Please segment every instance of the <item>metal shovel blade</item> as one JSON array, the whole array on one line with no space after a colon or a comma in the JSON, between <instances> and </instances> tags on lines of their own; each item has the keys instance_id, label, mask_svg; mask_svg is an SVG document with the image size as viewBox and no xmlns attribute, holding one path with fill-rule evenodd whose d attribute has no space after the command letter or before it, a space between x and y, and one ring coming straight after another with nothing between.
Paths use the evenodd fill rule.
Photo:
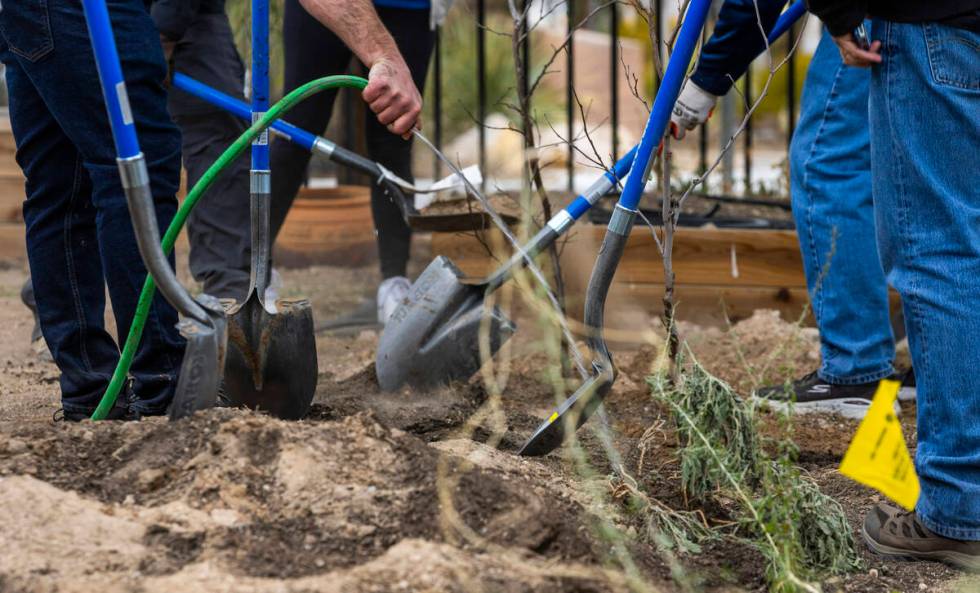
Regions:
<instances>
[{"instance_id":1,"label":"metal shovel blade","mask_svg":"<svg viewBox=\"0 0 980 593\"><path fill-rule=\"evenodd\" d=\"M574 435L574 431L584 424L602 402L612 385L612 375L596 369L597 373L584 382L548 419L542 422L518 453L521 456L543 456L562 446L567 436ZM573 425L573 431L568 434L566 429L569 425Z\"/></svg>"},{"instance_id":2,"label":"metal shovel blade","mask_svg":"<svg viewBox=\"0 0 980 593\"><path fill-rule=\"evenodd\" d=\"M229 310L228 325L228 350L224 370L224 391L231 405L255 409L283 419L301 419L308 412L316 390L318 368L312 311L309 301L280 299L276 304L276 313L269 313L254 291L243 304L234 306Z\"/></svg>"},{"instance_id":3,"label":"metal shovel blade","mask_svg":"<svg viewBox=\"0 0 980 593\"><path fill-rule=\"evenodd\" d=\"M467 380L482 367L479 344L481 331L489 331L491 357L515 331L517 327L496 307L487 312L484 305L486 285L466 285L461 282L462 273L448 258L441 256L434 259L413 285L408 297L396 310L384 329L377 350L376 367L379 384L384 391L394 391L405 385L420 389L432 388L455 381Z\"/></svg>"},{"instance_id":4,"label":"metal shovel blade","mask_svg":"<svg viewBox=\"0 0 980 593\"><path fill-rule=\"evenodd\" d=\"M169 411L170 420L177 420L191 415L197 411L211 408L216 405L222 370L224 366L227 341L227 326L223 308L217 299L206 295L201 295L195 300L206 310L212 325L205 324L187 317L179 323L178 328L181 334L186 340L185 352L174 398Z\"/></svg>"}]
</instances>

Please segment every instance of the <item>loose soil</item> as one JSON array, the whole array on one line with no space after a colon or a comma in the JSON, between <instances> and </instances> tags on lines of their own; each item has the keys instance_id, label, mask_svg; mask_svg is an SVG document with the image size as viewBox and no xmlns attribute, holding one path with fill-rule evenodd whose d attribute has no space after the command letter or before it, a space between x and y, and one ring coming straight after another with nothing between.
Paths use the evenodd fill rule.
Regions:
<instances>
[{"instance_id":1,"label":"loose soil","mask_svg":"<svg viewBox=\"0 0 980 593\"><path fill-rule=\"evenodd\" d=\"M19 264L4 264L0 276L0 591L50 592L207 591L289 592L557 592L684 591L672 580L670 564L644 536L643 518L628 511L614 470L624 469L650 497L680 510L686 503L678 488L674 435L664 410L652 400L644 379L657 363L658 343L616 347L621 374L605 408L620 466L615 468L592 426L580 431L590 472L560 451L541 459L522 459L513 454L556 401L548 357L541 352L540 331L530 314L516 312L521 329L510 346L507 368L495 367L499 390L479 379L426 393L380 393L373 371L374 331L317 337L321 381L308 419L289 423L245 411L213 410L174 424L158 417L135 423L53 423L59 396L56 367L37 359L28 343L32 322L16 295L26 273ZM783 322L775 313L762 311L728 330L680 325L697 361L744 393L763 382L778 382L811 369L820 361L815 332ZM833 416L805 416L794 422L800 464L845 510L854 532L878 495L840 476L835 469L857 424ZM977 584L939 564L884 561L862 552L866 565L860 572L823 582L824 591L869 592L968 591ZM678 560L705 591L765 591L764 561L751 547L719 542ZM284 272L288 296L304 294L312 299L319 321L346 312L370 295L376 280L373 269L314 268ZM903 411L903 423L913 440L914 404ZM615 546L602 533L611 524L625 537ZM633 559L635 575L623 569L624 554Z\"/></svg>"}]
</instances>

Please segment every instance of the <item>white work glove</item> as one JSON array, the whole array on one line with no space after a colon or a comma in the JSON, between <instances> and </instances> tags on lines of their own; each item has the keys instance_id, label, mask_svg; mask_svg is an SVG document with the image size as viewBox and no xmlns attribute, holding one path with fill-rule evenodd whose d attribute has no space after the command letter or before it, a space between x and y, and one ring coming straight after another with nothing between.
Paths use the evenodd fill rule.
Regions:
<instances>
[{"instance_id":1,"label":"white work glove","mask_svg":"<svg viewBox=\"0 0 980 593\"><path fill-rule=\"evenodd\" d=\"M703 124L710 117L718 97L702 89L690 80L688 80L681 92L674 106L671 116L671 132L675 139L683 139L687 132L693 130L699 125Z\"/></svg>"}]
</instances>

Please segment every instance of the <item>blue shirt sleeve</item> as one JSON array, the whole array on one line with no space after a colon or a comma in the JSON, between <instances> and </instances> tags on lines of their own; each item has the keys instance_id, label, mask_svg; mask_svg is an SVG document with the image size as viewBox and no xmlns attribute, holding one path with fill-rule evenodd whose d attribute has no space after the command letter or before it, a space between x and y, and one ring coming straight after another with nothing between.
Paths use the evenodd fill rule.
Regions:
<instances>
[{"instance_id":1,"label":"blue shirt sleeve","mask_svg":"<svg viewBox=\"0 0 980 593\"><path fill-rule=\"evenodd\" d=\"M710 38L703 48L697 68L691 80L704 90L716 96L723 96L729 91L734 81L741 77L755 58L765 49L765 37L759 27L760 20L766 35L771 31L786 4L786 0L726 0L722 6L715 26ZM758 4L758 15L755 9Z\"/></svg>"}]
</instances>

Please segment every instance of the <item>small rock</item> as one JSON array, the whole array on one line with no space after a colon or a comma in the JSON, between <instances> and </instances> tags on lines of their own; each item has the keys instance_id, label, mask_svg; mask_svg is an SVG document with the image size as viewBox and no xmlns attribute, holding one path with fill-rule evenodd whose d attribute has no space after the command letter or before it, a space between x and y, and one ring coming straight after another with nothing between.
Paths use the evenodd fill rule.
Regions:
<instances>
[{"instance_id":1,"label":"small rock","mask_svg":"<svg viewBox=\"0 0 980 593\"><path fill-rule=\"evenodd\" d=\"M326 564L324 560L319 558L315 560L314 564L319 568L323 568Z\"/></svg>"},{"instance_id":2,"label":"small rock","mask_svg":"<svg viewBox=\"0 0 980 593\"><path fill-rule=\"evenodd\" d=\"M124 505L131 505L135 504L135 498L132 494L128 494L125 498L123 502Z\"/></svg>"},{"instance_id":3,"label":"small rock","mask_svg":"<svg viewBox=\"0 0 980 593\"><path fill-rule=\"evenodd\" d=\"M239 518L238 514L235 510L229 509L216 508L211 511L210 515L213 521L219 525L226 527L230 527L239 522Z\"/></svg>"},{"instance_id":4,"label":"small rock","mask_svg":"<svg viewBox=\"0 0 980 593\"><path fill-rule=\"evenodd\" d=\"M869 570L869 576L872 578L876 579L879 577L879 573L878 569L874 568L873 568Z\"/></svg>"},{"instance_id":5,"label":"small rock","mask_svg":"<svg viewBox=\"0 0 980 593\"><path fill-rule=\"evenodd\" d=\"M81 433L81 439L85 441L90 441L94 440L95 436L93 432L88 430L87 430Z\"/></svg>"},{"instance_id":6,"label":"small rock","mask_svg":"<svg viewBox=\"0 0 980 593\"><path fill-rule=\"evenodd\" d=\"M919 585L918 586L920 591L924 591L928 589L927 585L924 583L919 583Z\"/></svg>"},{"instance_id":7,"label":"small rock","mask_svg":"<svg viewBox=\"0 0 980 593\"><path fill-rule=\"evenodd\" d=\"M27 445L23 440L12 438L6 441L6 449L8 453L14 455L22 453L27 450Z\"/></svg>"}]
</instances>

